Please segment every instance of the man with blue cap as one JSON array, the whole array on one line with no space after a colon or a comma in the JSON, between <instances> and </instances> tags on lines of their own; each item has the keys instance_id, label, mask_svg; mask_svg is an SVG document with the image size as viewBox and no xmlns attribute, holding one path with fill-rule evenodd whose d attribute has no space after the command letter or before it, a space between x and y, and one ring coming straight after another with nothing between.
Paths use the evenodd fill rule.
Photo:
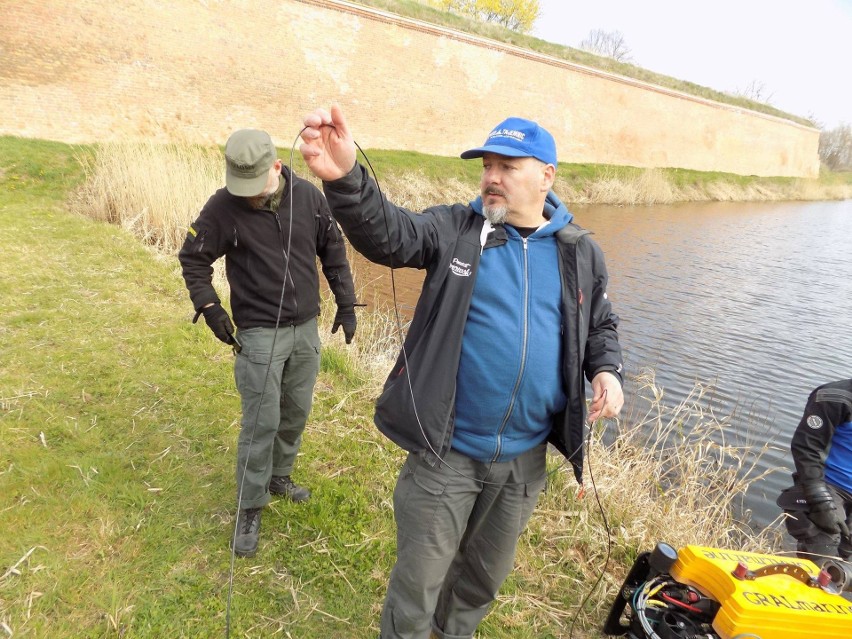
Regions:
<instances>
[{"instance_id":1,"label":"man with blue cap","mask_svg":"<svg viewBox=\"0 0 852 639\"><path fill-rule=\"evenodd\" d=\"M546 482L546 453L548 441L572 463L577 480L581 482L586 378L593 388L588 420L617 416L624 401L621 386L622 357L617 334L617 322L606 293L607 273L602 252L586 231L571 223L572 216L551 190L557 166L556 145L548 130L527 119L509 117L494 128L482 146L461 153L462 159L482 158L481 195L469 203L433 206L418 214L386 202L365 169L356 162L354 142L339 106L317 111L306 117L301 151L309 168L321 179L329 207L353 246L370 260L388 266L426 269L425 282L402 350L376 404L375 423L382 432L409 453L394 490L394 513L397 526L397 561L392 571L381 619L381 639L470 639L513 566L516 546Z\"/></svg>"}]
</instances>

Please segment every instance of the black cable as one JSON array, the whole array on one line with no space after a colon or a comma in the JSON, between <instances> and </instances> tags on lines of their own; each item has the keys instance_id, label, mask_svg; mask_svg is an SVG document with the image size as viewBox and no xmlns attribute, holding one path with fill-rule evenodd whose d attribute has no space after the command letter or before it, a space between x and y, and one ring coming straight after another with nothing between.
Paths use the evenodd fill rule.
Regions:
<instances>
[{"instance_id":1,"label":"black cable","mask_svg":"<svg viewBox=\"0 0 852 639\"><path fill-rule=\"evenodd\" d=\"M238 533L242 497L245 481L245 476L264 395L265 393L274 354L274 350L278 332L289 273L293 217L293 150L304 128L295 139L290 151L288 185L289 209L287 245L285 249L282 236L282 245L284 264L284 275L271 348L265 374L264 381L253 422L237 497L237 514L231 544L231 549L228 590L226 608L226 639L230 638L230 620L234 575L236 537ZM277 212L274 213L279 229L283 234Z\"/></svg>"},{"instance_id":2,"label":"black cable","mask_svg":"<svg viewBox=\"0 0 852 639\"><path fill-rule=\"evenodd\" d=\"M596 502L602 518L607 537L607 546L604 565L598 578L582 600L572 621L569 631L569 639L572 639L575 625L583 608L599 585L607 571L611 555L612 543L612 534L596 485L592 468L590 455L588 455L587 463L591 482ZM592 428L590 427L588 432L586 450L590 450L591 442ZM604 403L606 398L604 395Z\"/></svg>"}]
</instances>

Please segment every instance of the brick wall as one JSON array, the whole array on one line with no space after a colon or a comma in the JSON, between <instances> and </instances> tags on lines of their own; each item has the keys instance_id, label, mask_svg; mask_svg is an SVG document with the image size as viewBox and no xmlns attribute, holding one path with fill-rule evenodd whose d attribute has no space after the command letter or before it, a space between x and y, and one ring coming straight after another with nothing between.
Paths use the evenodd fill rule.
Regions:
<instances>
[{"instance_id":1,"label":"brick wall","mask_svg":"<svg viewBox=\"0 0 852 639\"><path fill-rule=\"evenodd\" d=\"M447 156L481 143L492 126L510 114L538 120L556 136L561 161L688 168L758 175L815 176L818 171L818 130L768 116L695 98L485 40L333 0L9 0L0 11L0 133L76 142L138 137L223 143L233 129L251 126L268 129L278 144L288 149L299 132L303 115L316 107L339 102L349 118L356 140L365 148L413 149Z\"/></svg>"}]
</instances>

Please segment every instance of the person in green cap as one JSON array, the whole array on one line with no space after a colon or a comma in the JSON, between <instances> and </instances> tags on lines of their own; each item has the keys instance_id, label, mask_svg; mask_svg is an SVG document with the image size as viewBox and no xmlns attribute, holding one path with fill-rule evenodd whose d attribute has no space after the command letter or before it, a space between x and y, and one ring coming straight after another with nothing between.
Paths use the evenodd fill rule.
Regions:
<instances>
[{"instance_id":1,"label":"person in green cap","mask_svg":"<svg viewBox=\"0 0 852 639\"><path fill-rule=\"evenodd\" d=\"M285 169L267 132L245 128L232 133L225 146L226 185L211 196L190 228L178 256L195 311L194 323L201 315L217 338L235 349L235 382L241 398L242 420L238 442L236 475L238 507L237 523L232 544L236 556L251 557L257 551L262 508L270 501L270 494L283 495L295 502L308 501L311 491L293 482L291 476L310 409L320 361L320 342L317 322L320 306L317 256L338 307L331 333L342 327L347 345L352 341L357 325L355 312L356 296L343 238L319 189ZM222 305L212 283L213 263L224 255L234 323Z\"/></svg>"}]
</instances>

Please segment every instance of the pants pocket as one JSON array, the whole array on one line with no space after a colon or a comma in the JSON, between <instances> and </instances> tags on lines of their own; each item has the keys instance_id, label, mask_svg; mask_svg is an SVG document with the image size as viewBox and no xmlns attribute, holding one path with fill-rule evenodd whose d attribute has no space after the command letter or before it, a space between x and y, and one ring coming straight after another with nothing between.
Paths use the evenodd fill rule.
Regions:
<instances>
[{"instance_id":1,"label":"pants pocket","mask_svg":"<svg viewBox=\"0 0 852 639\"><path fill-rule=\"evenodd\" d=\"M415 529L424 530L430 528L438 510L442 503L449 477L428 465L416 454L410 453L401 471L394 493L394 510L399 534L407 534Z\"/></svg>"},{"instance_id":2,"label":"pants pocket","mask_svg":"<svg viewBox=\"0 0 852 639\"><path fill-rule=\"evenodd\" d=\"M237 388L241 395L248 393L259 394L263 392L267 379L267 373L270 368L270 352L251 350L247 352L244 350L237 355L235 365L235 381Z\"/></svg>"},{"instance_id":3,"label":"pants pocket","mask_svg":"<svg viewBox=\"0 0 852 639\"><path fill-rule=\"evenodd\" d=\"M524 484L524 491L523 500L519 515L520 515L518 531L520 536L532 515L537 504L540 494L545 490L546 482L546 478L542 478L532 482L528 482Z\"/></svg>"}]
</instances>

